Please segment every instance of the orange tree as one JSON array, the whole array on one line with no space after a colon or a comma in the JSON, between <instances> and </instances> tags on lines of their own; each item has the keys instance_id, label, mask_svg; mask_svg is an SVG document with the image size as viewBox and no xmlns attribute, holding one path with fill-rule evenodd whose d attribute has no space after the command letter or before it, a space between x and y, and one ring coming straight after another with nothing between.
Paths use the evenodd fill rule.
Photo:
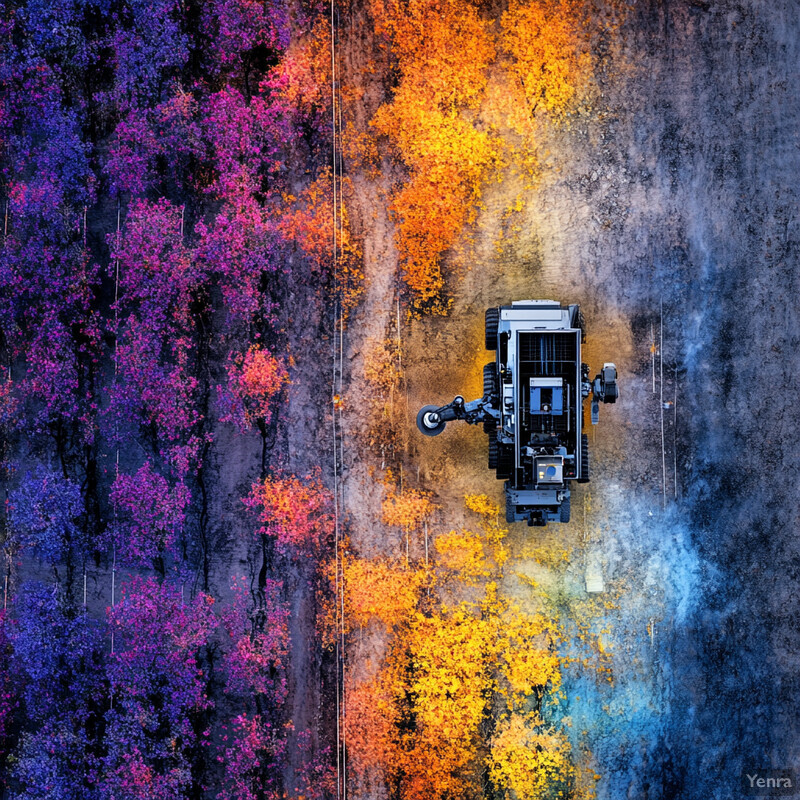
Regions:
<instances>
[{"instance_id":1,"label":"orange tree","mask_svg":"<svg viewBox=\"0 0 800 800\"><path fill-rule=\"evenodd\" d=\"M426 310L443 313L448 305L443 296L444 281L440 265L441 255L452 246L480 195L480 187L488 171L497 164L497 150L491 135L476 126L473 113L480 101L486 82L486 71L496 54L488 24L480 19L477 8L466 0L417 0L402 4L399 0L374 0L371 7L377 28L389 35L400 78L391 101L382 106L371 121L375 130L390 141L408 168L408 179L394 195L391 208L397 219L397 243L412 311Z\"/></svg>"},{"instance_id":2,"label":"orange tree","mask_svg":"<svg viewBox=\"0 0 800 800\"><path fill-rule=\"evenodd\" d=\"M410 531L419 529L423 524L427 522L437 507L431 500L429 492L412 489L405 489L397 493L390 490L382 504L383 520L385 524L403 529L405 533L406 543L406 561L408 564Z\"/></svg>"}]
</instances>

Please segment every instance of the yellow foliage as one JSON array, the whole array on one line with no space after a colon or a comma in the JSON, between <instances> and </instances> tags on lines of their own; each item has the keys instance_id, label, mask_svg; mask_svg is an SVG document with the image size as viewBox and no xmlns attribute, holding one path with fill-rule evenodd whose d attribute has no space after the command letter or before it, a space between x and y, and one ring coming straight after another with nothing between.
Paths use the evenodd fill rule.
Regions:
<instances>
[{"instance_id":1,"label":"yellow foliage","mask_svg":"<svg viewBox=\"0 0 800 800\"><path fill-rule=\"evenodd\" d=\"M488 621L472 616L460 608L449 614L440 614L430 617L418 615L410 635L409 645L413 660L414 678L410 687L417 697L416 708L418 723L438 733L436 739L459 740L467 744L476 734L478 725L486 713L487 664L486 655L492 644L494 630Z\"/></svg>"},{"instance_id":2,"label":"yellow foliage","mask_svg":"<svg viewBox=\"0 0 800 800\"><path fill-rule=\"evenodd\" d=\"M370 339L367 343L367 350L364 360L364 375L371 388L377 390L383 395L387 395L391 391L397 388L401 375L399 363L399 353L396 341L385 340L380 342Z\"/></svg>"},{"instance_id":3,"label":"yellow foliage","mask_svg":"<svg viewBox=\"0 0 800 800\"><path fill-rule=\"evenodd\" d=\"M540 719L534 715L528 717L514 713L508 720L500 723L492 740L489 770L492 780L503 792L505 800L529 800L546 797L567 797L575 772L570 760L570 747L565 735L545 728Z\"/></svg>"},{"instance_id":4,"label":"yellow foliage","mask_svg":"<svg viewBox=\"0 0 800 800\"><path fill-rule=\"evenodd\" d=\"M366 559L354 559L346 558L343 563L346 619L353 625L366 626L371 620L376 619L389 627L409 621L417 603L420 584L423 578L422 574L410 572L406 569L383 562Z\"/></svg>"},{"instance_id":5,"label":"yellow foliage","mask_svg":"<svg viewBox=\"0 0 800 800\"><path fill-rule=\"evenodd\" d=\"M501 639L498 646L501 657L501 670L512 691L518 695L518 700L523 700L537 690L541 690L547 687L551 691L555 690L561 685L560 659L554 647L554 639L551 632L556 628L553 621L540 613L535 615L524 613L515 607L510 607L503 613L500 629Z\"/></svg>"},{"instance_id":6,"label":"yellow foliage","mask_svg":"<svg viewBox=\"0 0 800 800\"><path fill-rule=\"evenodd\" d=\"M496 518L500 511L500 507L495 503L485 494L479 495L469 494L465 496L465 504L468 509L483 516L491 518Z\"/></svg>"},{"instance_id":7,"label":"yellow foliage","mask_svg":"<svg viewBox=\"0 0 800 800\"><path fill-rule=\"evenodd\" d=\"M436 564L452 573L460 580L471 583L476 578L489 576L491 572L491 566L487 561L483 544L479 536L468 531L460 532L452 531L447 534L438 536L435 541L435 548L439 556Z\"/></svg>"},{"instance_id":8,"label":"yellow foliage","mask_svg":"<svg viewBox=\"0 0 800 800\"><path fill-rule=\"evenodd\" d=\"M388 525L399 527L407 530L412 529L417 529L435 512L436 506L431 500L429 492L411 489L406 489L399 493L389 492L382 505L383 522Z\"/></svg>"}]
</instances>

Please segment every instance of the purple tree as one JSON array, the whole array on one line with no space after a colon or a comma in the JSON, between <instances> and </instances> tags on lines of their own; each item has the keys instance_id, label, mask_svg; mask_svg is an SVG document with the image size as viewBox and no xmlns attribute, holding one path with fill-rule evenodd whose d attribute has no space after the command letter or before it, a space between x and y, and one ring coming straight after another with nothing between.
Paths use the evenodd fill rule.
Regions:
<instances>
[{"instance_id":1,"label":"purple tree","mask_svg":"<svg viewBox=\"0 0 800 800\"><path fill-rule=\"evenodd\" d=\"M117 522L111 528L111 540L117 547L117 552L124 562L136 565L151 565L154 561L173 551L177 537L183 527L185 511L190 499L189 490L181 483L174 488L146 462L134 475L119 473L111 489L110 498L119 515Z\"/></svg>"},{"instance_id":2,"label":"purple tree","mask_svg":"<svg viewBox=\"0 0 800 800\"><path fill-rule=\"evenodd\" d=\"M286 670L289 647L289 609L281 600L282 583L268 580L264 594L257 597L255 604L251 604L241 586L233 585L234 601L222 616L228 639L227 651L224 660L226 693L238 697L237 707L247 709L225 724L224 745L217 759L224 764L224 790L217 796L222 800L255 800L259 798L276 799L284 796L281 773L285 763L287 736L292 724L282 722L282 708L288 692Z\"/></svg>"},{"instance_id":3,"label":"purple tree","mask_svg":"<svg viewBox=\"0 0 800 800\"><path fill-rule=\"evenodd\" d=\"M15 757L14 778L19 787L18 798L62 798L66 800L93 799L98 775L102 711L106 696L103 669L103 626L65 607L56 587L39 584L25 585L16 603L17 623L10 637L13 648L11 671L24 686L25 726Z\"/></svg>"},{"instance_id":4,"label":"purple tree","mask_svg":"<svg viewBox=\"0 0 800 800\"><path fill-rule=\"evenodd\" d=\"M181 235L182 210L161 199L157 202L135 201L131 206L125 227L119 239L114 235L109 238L113 249L111 270L116 270L118 260L120 298L117 306L120 316L116 349L119 383L111 389L111 413L114 427L125 439L137 433L128 423L137 421L139 429L149 433L152 444L180 481L196 464L202 441L199 426L202 417L198 412L198 378L193 374L196 345L194 335L195 315L204 304L203 275Z\"/></svg>"},{"instance_id":5,"label":"purple tree","mask_svg":"<svg viewBox=\"0 0 800 800\"><path fill-rule=\"evenodd\" d=\"M75 553L85 552L86 542L77 520L83 512L83 503L79 487L59 473L40 468L35 473L27 472L17 489L9 494L9 518L12 540L21 548L54 565L58 564Z\"/></svg>"},{"instance_id":6,"label":"purple tree","mask_svg":"<svg viewBox=\"0 0 800 800\"><path fill-rule=\"evenodd\" d=\"M202 593L184 603L179 587L152 579L133 578L123 589L121 602L108 611L109 624L115 636L115 649L109 660L108 673L114 704L105 716L107 755L104 760L103 797L175 797L189 791L193 783L192 768L210 734L204 715L213 707L206 689L207 678L201 666L202 653L216 627L212 598ZM155 794L136 793L143 786Z\"/></svg>"}]
</instances>

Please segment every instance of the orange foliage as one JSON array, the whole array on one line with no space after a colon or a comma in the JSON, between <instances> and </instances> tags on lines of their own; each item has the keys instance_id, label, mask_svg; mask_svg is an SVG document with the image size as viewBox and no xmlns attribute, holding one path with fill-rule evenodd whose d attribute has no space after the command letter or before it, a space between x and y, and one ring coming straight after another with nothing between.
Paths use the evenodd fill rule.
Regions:
<instances>
[{"instance_id":1,"label":"orange foliage","mask_svg":"<svg viewBox=\"0 0 800 800\"><path fill-rule=\"evenodd\" d=\"M266 424L270 421L272 412L272 401L289 382L289 376L284 365L269 352L256 345L252 345L245 354L235 357L229 367L229 390L241 407L246 425L254 425L262 421Z\"/></svg>"},{"instance_id":2,"label":"orange foliage","mask_svg":"<svg viewBox=\"0 0 800 800\"><path fill-rule=\"evenodd\" d=\"M389 628L408 621L416 607L422 574L411 573L406 569L383 562L364 559L349 559L344 560L345 613L348 621L359 626L367 626L372 619L377 619Z\"/></svg>"},{"instance_id":3,"label":"orange foliage","mask_svg":"<svg viewBox=\"0 0 800 800\"><path fill-rule=\"evenodd\" d=\"M445 800L483 796L488 769L497 790L506 798L535 797L552 790L554 797L574 776L567 739L555 729L547 728L539 717L524 711L561 687L560 629L547 614L526 611L500 597L497 583L506 555L502 542L507 532L498 522L499 507L486 495L467 495L466 506L479 516L480 532L454 532L436 537L437 572L413 571L378 562L355 560L345 562L346 619L353 625L365 625L376 618L391 628L394 635L385 660L374 678L351 685L350 716L355 746L350 748L356 774L384 781L406 800ZM391 491L384 504L384 522L400 527L417 526L433 510L429 498L415 489L397 494ZM473 599L447 605L435 589L450 595L467 586ZM486 738L486 724L493 714L498 722L493 739ZM525 757L521 750L527 745L540 749ZM475 586L484 584L477 600Z\"/></svg>"},{"instance_id":4,"label":"orange foliage","mask_svg":"<svg viewBox=\"0 0 800 800\"><path fill-rule=\"evenodd\" d=\"M443 299L444 282L439 262L443 253L453 245L480 194L480 188L488 170L497 163L497 152L491 136L475 127L465 114L476 107L486 84L486 70L496 54L487 23L480 19L476 7L465 0L412 0L406 4L395 0L373 0L371 8L378 28L389 33L401 78L392 101L382 106L371 121L375 129L393 143L410 171L409 179L393 198L392 209L398 221L397 244L413 311L445 312L449 304Z\"/></svg>"},{"instance_id":5,"label":"orange foliage","mask_svg":"<svg viewBox=\"0 0 800 800\"><path fill-rule=\"evenodd\" d=\"M326 170L297 197L287 195L284 199L287 206L279 223L280 230L286 238L295 242L319 271L334 269L336 287L345 317L355 307L363 290L362 254L360 248L351 236L346 207L341 197L337 194L338 217L336 221L335 240L337 255L335 263L332 258L334 238L333 181L330 170ZM337 187L337 191L349 189L349 183L345 180L342 187Z\"/></svg>"},{"instance_id":6,"label":"orange foliage","mask_svg":"<svg viewBox=\"0 0 800 800\"><path fill-rule=\"evenodd\" d=\"M574 98L581 79L591 73L591 55L580 51L583 45L578 35L578 13L574 2L554 2L550 0L510 0L508 9L501 17L502 36L501 41L504 48L513 58L511 69L521 83L532 112L540 107L550 114L562 114Z\"/></svg>"},{"instance_id":7,"label":"orange foliage","mask_svg":"<svg viewBox=\"0 0 800 800\"><path fill-rule=\"evenodd\" d=\"M370 7L377 29L388 36L400 78L391 101L380 107L370 123L376 132L388 140L408 169L408 177L393 195L391 208L397 224L396 240L412 315L424 312L445 313L449 307L441 264L442 257L456 242L463 226L473 220L485 180L505 164L521 160L525 174L530 174L536 161L531 140L517 150L501 139L497 132L509 122L513 131L531 136L530 117L538 108L555 118L572 108L582 82L591 72L592 62L581 26L582 0L510 0L497 31L480 16L478 6L469 0L371 0ZM505 67L505 81L497 69L491 78L494 91L500 93L500 115L487 113L487 79L495 63Z\"/></svg>"},{"instance_id":8,"label":"orange foliage","mask_svg":"<svg viewBox=\"0 0 800 800\"><path fill-rule=\"evenodd\" d=\"M315 113L330 115L331 103L331 32L330 23L324 18L318 18L307 35L297 38L282 59L272 82L280 89L282 98L299 111L307 115Z\"/></svg>"},{"instance_id":9,"label":"orange foliage","mask_svg":"<svg viewBox=\"0 0 800 800\"><path fill-rule=\"evenodd\" d=\"M345 733L348 751L348 767L361 779L379 780L396 761L395 743L399 714L394 693L394 683L388 673L384 672L369 681L359 683L349 682L347 689L347 714L345 724Z\"/></svg>"},{"instance_id":10,"label":"orange foliage","mask_svg":"<svg viewBox=\"0 0 800 800\"><path fill-rule=\"evenodd\" d=\"M253 484L251 493L244 501L247 506L257 510L263 527L258 532L274 537L281 549L296 555L317 550L331 532L333 523L331 510L332 498L316 473L300 479L293 475L273 475Z\"/></svg>"}]
</instances>

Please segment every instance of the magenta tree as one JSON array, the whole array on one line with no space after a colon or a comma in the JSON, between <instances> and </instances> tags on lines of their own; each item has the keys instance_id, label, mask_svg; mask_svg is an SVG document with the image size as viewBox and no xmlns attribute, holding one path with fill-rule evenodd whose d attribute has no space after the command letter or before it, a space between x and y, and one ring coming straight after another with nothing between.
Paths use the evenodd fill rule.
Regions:
<instances>
[{"instance_id":1,"label":"magenta tree","mask_svg":"<svg viewBox=\"0 0 800 800\"><path fill-rule=\"evenodd\" d=\"M281 600L282 583L269 580L263 593L257 591L255 600L238 585L234 585L234 601L222 616L227 639L223 662L225 673L225 693L237 701L234 707L244 709L224 725L224 744L217 758L224 765L223 790L217 797L226 800L254 800L262 798L273 800L283 797L282 771L285 766L287 736L291 726L285 716L283 706L287 696L287 661L289 653L289 607Z\"/></svg>"}]
</instances>

